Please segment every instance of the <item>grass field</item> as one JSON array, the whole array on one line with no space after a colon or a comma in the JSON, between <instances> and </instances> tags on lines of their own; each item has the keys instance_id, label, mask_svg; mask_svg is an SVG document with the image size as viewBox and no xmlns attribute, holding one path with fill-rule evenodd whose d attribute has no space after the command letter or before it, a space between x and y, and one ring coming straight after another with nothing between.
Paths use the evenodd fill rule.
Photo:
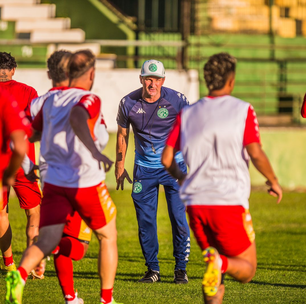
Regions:
<instances>
[{"instance_id":1,"label":"grass field","mask_svg":"<svg viewBox=\"0 0 306 304\"><path fill-rule=\"evenodd\" d=\"M250 200L251 212L255 229L258 254L258 268L257 273L251 283L244 285L238 283L228 276L225 281L226 292L223 304L239 304L252 303L256 304L277 303L306 303L306 264L305 260L306 250L306 193L285 193L283 201L280 205L275 205L275 199L262 192L254 192ZM129 191L110 191L118 210L118 218L117 222L118 232L119 263L117 273L114 296L118 302L128 304L143 304L170 303L180 304L191 303L195 304L202 303L201 287L201 280L203 272L203 264L200 251L193 237L191 241L191 254L188 268L189 284L180 286L173 283L173 275L174 261L172 257L172 244L170 222L168 218L164 195L161 191L158 215L158 227L160 246L159 256L162 282L153 284L141 284L136 282L146 270L138 240L136 217ZM86 303L99 303L99 281L97 273L97 253L98 243L94 238L86 256L82 261L74 263L75 286ZM24 303L34 304L47 303L64 303L51 258L47 265L46 276L45 280L28 280L24 293ZM25 216L18 206L16 199L10 202L10 218L13 231L13 243L14 259L18 263L26 243L25 232ZM5 275L0 273L0 303L4 303L5 287Z\"/></svg>"}]
</instances>

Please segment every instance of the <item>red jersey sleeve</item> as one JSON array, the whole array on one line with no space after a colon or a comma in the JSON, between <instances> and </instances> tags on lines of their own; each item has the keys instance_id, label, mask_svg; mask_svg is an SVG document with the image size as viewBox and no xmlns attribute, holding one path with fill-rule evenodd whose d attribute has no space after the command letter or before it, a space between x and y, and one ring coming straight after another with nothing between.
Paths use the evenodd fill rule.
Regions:
<instances>
[{"instance_id":1,"label":"red jersey sleeve","mask_svg":"<svg viewBox=\"0 0 306 304\"><path fill-rule=\"evenodd\" d=\"M248 145L252 143L261 143L260 140L259 127L258 122L254 108L250 104L248 111L245 127L244 134L243 144L244 146Z\"/></svg>"},{"instance_id":2,"label":"red jersey sleeve","mask_svg":"<svg viewBox=\"0 0 306 304\"><path fill-rule=\"evenodd\" d=\"M32 123L32 128L36 130L37 131L38 131L42 132L43 128L43 105L42 107L35 117Z\"/></svg>"},{"instance_id":3,"label":"red jersey sleeve","mask_svg":"<svg viewBox=\"0 0 306 304\"><path fill-rule=\"evenodd\" d=\"M301 114L303 118L306 118L306 93L303 100L303 102L301 110Z\"/></svg>"},{"instance_id":4,"label":"red jersey sleeve","mask_svg":"<svg viewBox=\"0 0 306 304\"><path fill-rule=\"evenodd\" d=\"M174 124L171 131L170 131L166 144L167 145L172 147L178 151L180 150L180 141L181 123L181 111L177 116Z\"/></svg>"},{"instance_id":5,"label":"red jersey sleeve","mask_svg":"<svg viewBox=\"0 0 306 304\"><path fill-rule=\"evenodd\" d=\"M99 97L93 94L87 94L89 95L84 95L81 99L75 106L80 106L84 108L88 113L91 119L97 117L99 114L100 116L101 101Z\"/></svg>"}]
</instances>

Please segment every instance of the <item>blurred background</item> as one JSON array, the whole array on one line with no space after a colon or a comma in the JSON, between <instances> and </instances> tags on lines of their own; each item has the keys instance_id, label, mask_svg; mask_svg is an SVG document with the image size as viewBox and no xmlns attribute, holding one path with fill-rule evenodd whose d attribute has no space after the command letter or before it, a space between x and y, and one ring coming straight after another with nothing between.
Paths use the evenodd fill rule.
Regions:
<instances>
[{"instance_id":1,"label":"blurred background","mask_svg":"<svg viewBox=\"0 0 306 304\"><path fill-rule=\"evenodd\" d=\"M116 132L116 114L119 101L126 94L139 87L139 70L144 60L154 58L162 61L166 69L166 81L165 85L185 93L190 102L194 102L207 93L203 80L203 65L209 56L218 52L228 52L238 58L236 86L233 95L253 104L257 113L262 132L263 145L272 162L283 185L291 189L303 188L306 184L305 179L306 171L305 154L302 148L306 138L303 120L300 115L300 109L306 89L306 0L112 0L0 0L0 50L10 52L16 58L18 65L15 79L31 85L42 95L50 88L51 84L46 75L46 60L51 53L58 49L74 50L89 48L97 55L97 76L93 91L102 97L107 124L110 132ZM253 185L261 184L263 180L251 170Z\"/></svg>"}]
</instances>

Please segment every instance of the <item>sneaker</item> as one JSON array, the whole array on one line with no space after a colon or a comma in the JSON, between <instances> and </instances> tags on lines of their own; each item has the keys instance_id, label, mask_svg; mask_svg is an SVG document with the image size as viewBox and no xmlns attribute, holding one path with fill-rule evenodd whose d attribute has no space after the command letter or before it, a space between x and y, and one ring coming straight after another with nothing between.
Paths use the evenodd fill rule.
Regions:
<instances>
[{"instance_id":1,"label":"sneaker","mask_svg":"<svg viewBox=\"0 0 306 304\"><path fill-rule=\"evenodd\" d=\"M75 295L75 299L72 301L65 301L65 304L84 304L84 300L82 298L78 298L78 294L76 290Z\"/></svg>"},{"instance_id":2,"label":"sneaker","mask_svg":"<svg viewBox=\"0 0 306 304\"><path fill-rule=\"evenodd\" d=\"M161 281L159 272L157 271L151 270L153 269L148 269L148 270L145 274L143 278L141 278L138 282L146 283L150 283L159 282Z\"/></svg>"},{"instance_id":3,"label":"sneaker","mask_svg":"<svg viewBox=\"0 0 306 304\"><path fill-rule=\"evenodd\" d=\"M15 271L17 270L16 266L14 262L11 264L7 266L4 264L4 260L2 258L0 264L0 269L3 271L7 272L11 271Z\"/></svg>"},{"instance_id":4,"label":"sneaker","mask_svg":"<svg viewBox=\"0 0 306 304\"><path fill-rule=\"evenodd\" d=\"M44 279L44 275L46 266L46 259L43 259L37 267L30 272L31 277L32 275L33 280L36 279Z\"/></svg>"},{"instance_id":5,"label":"sneaker","mask_svg":"<svg viewBox=\"0 0 306 304\"><path fill-rule=\"evenodd\" d=\"M208 247L203 251L204 261L207 265L206 271L204 274L203 280L202 282L204 294L207 296L213 296L216 294L221 283L221 269L219 263L219 255L218 251L214 248L212 247Z\"/></svg>"},{"instance_id":6,"label":"sneaker","mask_svg":"<svg viewBox=\"0 0 306 304\"><path fill-rule=\"evenodd\" d=\"M20 275L19 271L11 271L7 273L6 282L7 291L6 295L6 299L5 303L8 304L21 304L22 302L22 298L24 286L24 283Z\"/></svg>"},{"instance_id":7,"label":"sneaker","mask_svg":"<svg viewBox=\"0 0 306 304\"><path fill-rule=\"evenodd\" d=\"M177 284L187 284L188 282L188 280L187 271L185 270L178 269L180 270L175 270L174 273L174 282Z\"/></svg>"}]
</instances>

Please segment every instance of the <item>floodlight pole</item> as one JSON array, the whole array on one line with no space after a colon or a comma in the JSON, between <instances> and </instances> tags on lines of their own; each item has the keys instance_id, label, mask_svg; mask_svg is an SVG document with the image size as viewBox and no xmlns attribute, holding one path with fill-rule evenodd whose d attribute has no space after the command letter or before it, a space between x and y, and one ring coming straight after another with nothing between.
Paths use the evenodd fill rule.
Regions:
<instances>
[{"instance_id":1,"label":"floodlight pole","mask_svg":"<svg viewBox=\"0 0 306 304\"><path fill-rule=\"evenodd\" d=\"M185 43L186 44L182 47L181 62L181 67L186 70L188 69L188 50L190 31L190 23L191 13L190 15L191 9L191 0L182 0L181 5L181 19L182 23L181 28L182 39Z\"/></svg>"},{"instance_id":2,"label":"floodlight pole","mask_svg":"<svg viewBox=\"0 0 306 304\"><path fill-rule=\"evenodd\" d=\"M270 45L270 57L273 61L275 58L275 37L273 27L273 13L272 9L274 4L274 0L269 0L269 27Z\"/></svg>"}]
</instances>

